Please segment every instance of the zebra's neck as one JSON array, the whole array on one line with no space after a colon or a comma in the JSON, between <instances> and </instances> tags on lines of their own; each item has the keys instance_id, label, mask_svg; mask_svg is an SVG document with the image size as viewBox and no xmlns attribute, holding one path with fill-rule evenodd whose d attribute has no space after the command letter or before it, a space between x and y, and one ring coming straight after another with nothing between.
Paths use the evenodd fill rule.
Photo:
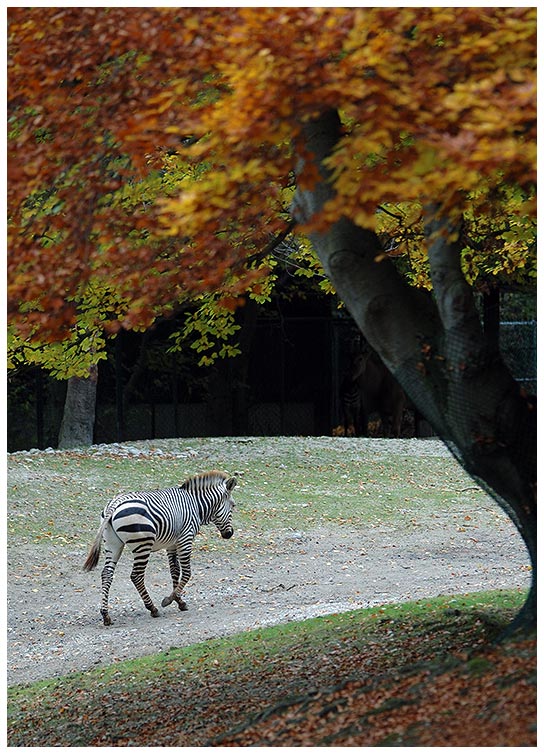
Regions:
<instances>
[{"instance_id":1,"label":"zebra's neck","mask_svg":"<svg viewBox=\"0 0 544 754\"><path fill-rule=\"evenodd\" d=\"M196 501L200 519L202 525L206 525L209 524L212 516L213 510L210 504L200 500L199 501L198 497Z\"/></svg>"}]
</instances>

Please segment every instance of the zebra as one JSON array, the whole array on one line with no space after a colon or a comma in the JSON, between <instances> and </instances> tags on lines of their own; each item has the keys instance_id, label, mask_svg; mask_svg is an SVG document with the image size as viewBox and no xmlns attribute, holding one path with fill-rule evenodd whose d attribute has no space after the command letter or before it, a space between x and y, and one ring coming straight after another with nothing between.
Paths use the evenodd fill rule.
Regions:
<instances>
[{"instance_id":1,"label":"zebra","mask_svg":"<svg viewBox=\"0 0 544 754\"><path fill-rule=\"evenodd\" d=\"M181 611L188 609L180 594L191 576L190 561L193 541L202 524L214 523L225 540L233 536L232 515L234 504L231 494L238 480L220 471L211 471L188 478L179 486L151 491L124 493L115 497L105 506L97 534L83 567L85 571L91 571L97 566L103 540L106 559L101 575L102 587L102 604L100 612L105 626L111 625L108 604L108 596L115 568L125 546L131 550L134 558L131 579L151 616L157 617L159 613L146 589L144 581L146 568L151 552L166 549L174 591L163 599L161 604L164 608L175 601Z\"/></svg>"}]
</instances>

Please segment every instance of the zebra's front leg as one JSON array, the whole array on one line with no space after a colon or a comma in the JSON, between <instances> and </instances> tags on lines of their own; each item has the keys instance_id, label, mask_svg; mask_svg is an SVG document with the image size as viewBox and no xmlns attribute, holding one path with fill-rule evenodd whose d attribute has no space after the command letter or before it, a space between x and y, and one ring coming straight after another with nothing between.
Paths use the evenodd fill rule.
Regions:
<instances>
[{"instance_id":1,"label":"zebra's front leg","mask_svg":"<svg viewBox=\"0 0 544 754\"><path fill-rule=\"evenodd\" d=\"M187 608L186 603L177 595L175 590L178 585L180 576L180 567L176 550L167 551L167 553L170 571L174 591L168 596L163 599L161 604L164 608L172 603L172 601L176 601L180 610L186 610Z\"/></svg>"},{"instance_id":2,"label":"zebra's front leg","mask_svg":"<svg viewBox=\"0 0 544 754\"><path fill-rule=\"evenodd\" d=\"M151 612L152 617L158 617L159 613L152 600L145 586L145 571L150 555L150 551L138 555L135 559L131 574L131 580L141 597L145 607Z\"/></svg>"},{"instance_id":3,"label":"zebra's front leg","mask_svg":"<svg viewBox=\"0 0 544 754\"><path fill-rule=\"evenodd\" d=\"M161 603L163 607L170 605L173 601L177 602L179 609L183 611L187 609L186 604L181 595L183 589L190 578L191 574L190 560L191 554L191 546L183 548L168 554L174 589L171 594L163 599ZM181 578L179 578L181 571Z\"/></svg>"}]
</instances>

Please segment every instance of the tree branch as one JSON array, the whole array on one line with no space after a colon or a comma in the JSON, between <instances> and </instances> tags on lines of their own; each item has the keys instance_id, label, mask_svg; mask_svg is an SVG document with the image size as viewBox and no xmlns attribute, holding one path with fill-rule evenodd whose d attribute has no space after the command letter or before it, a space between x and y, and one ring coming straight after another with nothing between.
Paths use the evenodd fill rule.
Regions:
<instances>
[{"instance_id":1,"label":"tree branch","mask_svg":"<svg viewBox=\"0 0 544 754\"><path fill-rule=\"evenodd\" d=\"M445 331L455 330L470 333L471 337L483 344L483 334L475 304L472 290L464 276L460 265L461 241L460 226L456 227L445 217L440 215L439 205L430 205L425 208L425 230L432 283L438 309Z\"/></svg>"},{"instance_id":2,"label":"tree branch","mask_svg":"<svg viewBox=\"0 0 544 754\"><path fill-rule=\"evenodd\" d=\"M324 230L310 231L309 235L325 270L354 319L370 344L378 353L388 368L394 372L409 358L417 353L426 334L435 329L438 317L428 293L410 287L397 272L391 260L383 257L383 248L375 232L358 226L346 217L342 217ZM302 127L304 143L298 146L297 176L303 175L308 159L312 159L322 179L310 189L297 188L291 212L298 221L310 224L323 210L327 202L335 196L331 175L325 164L326 159L333 151L342 133L341 123L337 111L328 110Z\"/></svg>"},{"instance_id":3,"label":"tree branch","mask_svg":"<svg viewBox=\"0 0 544 754\"><path fill-rule=\"evenodd\" d=\"M262 250L242 259L240 263L246 265L256 262L260 262L268 256L273 253L277 246L285 240L289 234L293 231L297 224L296 220L294 219L288 222L284 230L277 234Z\"/></svg>"}]
</instances>

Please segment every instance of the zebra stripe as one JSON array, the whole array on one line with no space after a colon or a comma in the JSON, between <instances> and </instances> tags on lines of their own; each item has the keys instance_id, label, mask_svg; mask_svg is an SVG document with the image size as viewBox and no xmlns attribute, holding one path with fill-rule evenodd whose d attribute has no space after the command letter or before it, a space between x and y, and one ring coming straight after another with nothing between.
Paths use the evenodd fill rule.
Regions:
<instances>
[{"instance_id":1,"label":"zebra stripe","mask_svg":"<svg viewBox=\"0 0 544 754\"><path fill-rule=\"evenodd\" d=\"M134 555L131 579L147 608L155 618L159 613L145 587L145 572L151 552L166 548L173 587L173 592L162 600L162 606L166 606L175 601L181 611L187 608L180 595L191 575L190 560L193 541L201 526L211 523L215 524L224 539L229 539L233 535L232 518L233 502L231 493L236 484L236 479L222 472L212 471L188 479L179 486L157 490L121 494L109 501L102 513L102 520L95 539L84 565L84 570L93 570L98 563L102 542L106 558L102 574L102 601L101 614L105 625L111 625L108 603L109 593L116 565L126 545Z\"/></svg>"}]
</instances>

